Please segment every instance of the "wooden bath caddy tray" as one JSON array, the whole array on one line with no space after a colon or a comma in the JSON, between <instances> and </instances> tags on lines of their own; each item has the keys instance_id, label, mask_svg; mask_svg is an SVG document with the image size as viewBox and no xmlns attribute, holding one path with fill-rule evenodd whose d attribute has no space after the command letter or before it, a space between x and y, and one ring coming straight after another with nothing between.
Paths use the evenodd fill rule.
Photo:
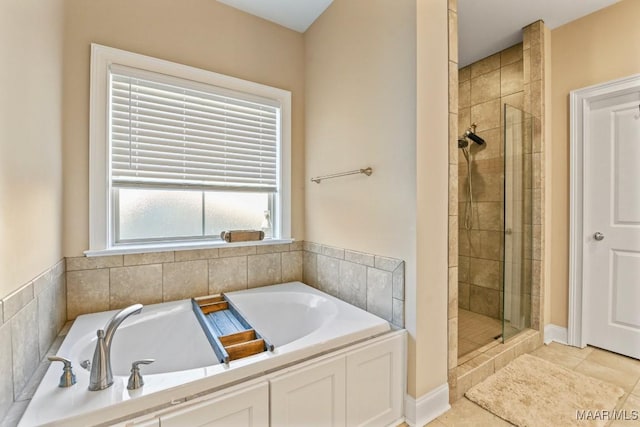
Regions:
<instances>
[{"instance_id":1,"label":"wooden bath caddy tray","mask_svg":"<svg viewBox=\"0 0 640 427\"><path fill-rule=\"evenodd\" d=\"M266 351L273 351L274 347L250 325L232 304L226 298L223 294L193 298L192 301L193 310L209 341L220 362L227 364L231 361L257 354Z\"/></svg>"}]
</instances>

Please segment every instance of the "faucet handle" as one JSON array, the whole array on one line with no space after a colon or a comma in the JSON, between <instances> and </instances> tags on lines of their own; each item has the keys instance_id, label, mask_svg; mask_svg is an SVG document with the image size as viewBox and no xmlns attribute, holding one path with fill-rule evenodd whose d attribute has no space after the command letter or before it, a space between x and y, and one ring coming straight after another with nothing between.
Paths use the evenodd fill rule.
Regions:
<instances>
[{"instance_id":1,"label":"faucet handle","mask_svg":"<svg viewBox=\"0 0 640 427\"><path fill-rule=\"evenodd\" d=\"M63 367L63 373L60 378L59 387L70 387L76 383L76 377L72 370L72 365L71 360L62 357L56 356L48 356L48 360L54 362L62 362L64 366Z\"/></svg>"},{"instance_id":2,"label":"faucet handle","mask_svg":"<svg viewBox=\"0 0 640 427\"><path fill-rule=\"evenodd\" d=\"M136 361L132 362L131 374L128 380L127 390L134 390L139 388L143 386L144 382L141 374L140 373L140 369L139 365L143 364L147 365L153 363L156 359L144 359Z\"/></svg>"},{"instance_id":3,"label":"faucet handle","mask_svg":"<svg viewBox=\"0 0 640 427\"><path fill-rule=\"evenodd\" d=\"M134 361L132 364L132 370L137 369L139 370L139 365L143 364L146 365L150 364L156 361L154 360L156 359L141 359L143 360Z\"/></svg>"}]
</instances>

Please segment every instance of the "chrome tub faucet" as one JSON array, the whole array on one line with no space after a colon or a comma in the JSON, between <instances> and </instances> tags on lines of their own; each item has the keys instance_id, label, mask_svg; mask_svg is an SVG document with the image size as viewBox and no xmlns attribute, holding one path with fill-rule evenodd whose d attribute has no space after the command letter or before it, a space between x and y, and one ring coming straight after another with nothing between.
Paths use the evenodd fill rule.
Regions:
<instances>
[{"instance_id":1,"label":"chrome tub faucet","mask_svg":"<svg viewBox=\"0 0 640 427\"><path fill-rule=\"evenodd\" d=\"M91 365L90 380L88 389L91 391L96 391L105 389L109 387L113 384L113 377L111 365L111 345L113 337L117 329L124 320L132 315L140 313L143 307L141 304L135 304L121 310L112 317L107 324L104 329L97 330L97 336L98 338Z\"/></svg>"}]
</instances>

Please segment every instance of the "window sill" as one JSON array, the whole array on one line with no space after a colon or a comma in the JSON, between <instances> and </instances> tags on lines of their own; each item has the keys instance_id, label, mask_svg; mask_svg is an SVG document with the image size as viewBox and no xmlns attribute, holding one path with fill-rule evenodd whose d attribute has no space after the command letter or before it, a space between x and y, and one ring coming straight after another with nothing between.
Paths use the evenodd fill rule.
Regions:
<instances>
[{"instance_id":1,"label":"window sill","mask_svg":"<svg viewBox=\"0 0 640 427\"><path fill-rule=\"evenodd\" d=\"M98 250L88 250L83 253L87 257L91 257L130 254L151 253L159 252L176 251L205 249L224 248L248 246L259 246L281 244L288 244L294 242L294 239L288 238L282 238L278 239L267 239L259 241L233 242L235 243L219 242L195 242L156 244L138 245L130 245Z\"/></svg>"}]
</instances>

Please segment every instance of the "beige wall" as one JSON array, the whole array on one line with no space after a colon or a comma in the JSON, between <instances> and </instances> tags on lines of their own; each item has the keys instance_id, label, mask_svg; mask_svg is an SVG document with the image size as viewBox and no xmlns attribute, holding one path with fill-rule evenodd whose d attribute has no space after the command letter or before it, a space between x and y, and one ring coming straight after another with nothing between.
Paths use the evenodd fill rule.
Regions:
<instances>
[{"instance_id":1,"label":"beige wall","mask_svg":"<svg viewBox=\"0 0 640 427\"><path fill-rule=\"evenodd\" d=\"M636 0L624 0L614 5L555 29L551 33L552 50L551 55L552 89L551 93L552 113L552 134L551 155L553 182L551 198L552 213L551 224L553 235L550 258L551 262L551 314L550 323L562 326L567 326L568 308L569 171L569 120L568 97L570 91L640 72L640 57L637 53L637 42L640 38L640 28L637 24L637 19L640 14L640 3Z\"/></svg>"},{"instance_id":2,"label":"beige wall","mask_svg":"<svg viewBox=\"0 0 640 427\"><path fill-rule=\"evenodd\" d=\"M411 295L409 289L413 283L407 282L407 310L415 310L416 338L415 354L410 354L409 362L415 357L415 378L409 377L409 386L415 380L415 391L410 386L409 391L413 396L419 397L447 382L448 332L447 334L449 229L456 227L449 224L448 207L448 185L449 167L448 163L449 137L448 131L449 93L449 71L448 18L447 1L417 0L416 93L416 156L414 162L416 166L416 222L415 243L416 251L415 266L416 272L415 295ZM410 224L408 233L412 234L413 230Z\"/></svg>"},{"instance_id":3,"label":"beige wall","mask_svg":"<svg viewBox=\"0 0 640 427\"><path fill-rule=\"evenodd\" d=\"M386 0L336 0L305 34L306 60L305 64L306 98L306 238L310 241L405 259L411 255L409 235L411 224L415 224L415 17L415 1L402 0L392 5ZM369 177L363 175L326 181L318 185L307 181L310 177L366 167L373 167L373 175Z\"/></svg>"},{"instance_id":4,"label":"beige wall","mask_svg":"<svg viewBox=\"0 0 640 427\"><path fill-rule=\"evenodd\" d=\"M415 47L416 39L415 16L415 1L403 0L391 4L384 0L336 0L305 33L305 57L306 107L305 136L306 148L305 233L308 241L406 260L407 301L411 301L411 289L415 289L415 217L416 213L415 160L416 119L415 110ZM368 166L374 169L371 177L362 175L326 181L320 184L308 183L309 177L362 168ZM406 324L415 339L415 323L407 307Z\"/></svg>"},{"instance_id":5,"label":"beige wall","mask_svg":"<svg viewBox=\"0 0 640 427\"><path fill-rule=\"evenodd\" d=\"M62 0L3 0L0 4L0 105L0 297L4 297L61 259L62 184L61 133L62 95L62 39L63 9Z\"/></svg>"},{"instance_id":6,"label":"beige wall","mask_svg":"<svg viewBox=\"0 0 640 427\"><path fill-rule=\"evenodd\" d=\"M447 232L447 99L447 3L404 0L391 3L384 0L336 0L305 34L306 157L305 230L307 240L324 244L403 259L406 263L405 324L410 333L408 371L408 390L411 395L419 396L446 382ZM354 176L313 184L308 181L313 176L362 168L370 165L374 170L372 177ZM424 102L416 102L416 91L421 92ZM425 241L417 240L421 232Z\"/></svg>"},{"instance_id":7,"label":"beige wall","mask_svg":"<svg viewBox=\"0 0 640 427\"><path fill-rule=\"evenodd\" d=\"M292 91L293 108L292 119L292 235L297 239L304 239L304 198L303 194L304 158L304 48L302 35L211 0L137 0L133 2L125 0L67 0L65 13L64 134L64 256L80 256L88 247L89 217L88 212L88 156L90 43L92 42L193 66Z\"/></svg>"}]
</instances>

